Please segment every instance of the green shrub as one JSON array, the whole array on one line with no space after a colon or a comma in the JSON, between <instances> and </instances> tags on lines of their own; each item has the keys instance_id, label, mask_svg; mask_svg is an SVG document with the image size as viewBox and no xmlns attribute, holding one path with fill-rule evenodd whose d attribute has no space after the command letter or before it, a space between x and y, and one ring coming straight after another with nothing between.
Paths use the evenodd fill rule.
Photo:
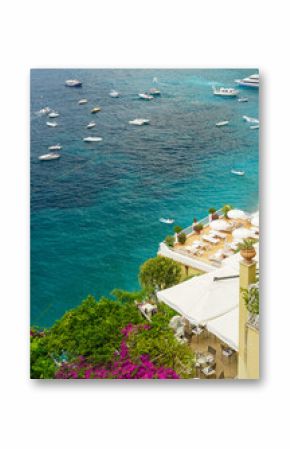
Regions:
<instances>
[{"instance_id":1,"label":"green shrub","mask_svg":"<svg viewBox=\"0 0 290 449\"><path fill-rule=\"evenodd\" d=\"M215 208L211 208L208 210L209 214L213 214L217 211L216 210Z\"/></svg>"},{"instance_id":2,"label":"green shrub","mask_svg":"<svg viewBox=\"0 0 290 449\"><path fill-rule=\"evenodd\" d=\"M186 235L185 233L182 233L178 234L178 242L182 244L184 244L186 241Z\"/></svg>"},{"instance_id":3,"label":"green shrub","mask_svg":"<svg viewBox=\"0 0 290 449\"><path fill-rule=\"evenodd\" d=\"M222 209L223 215L224 213L225 218L229 218L228 217L227 213L231 210L232 210L232 206L228 204L226 205L224 205Z\"/></svg>"},{"instance_id":4,"label":"green shrub","mask_svg":"<svg viewBox=\"0 0 290 449\"><path fill-rule=\"evenodd\" d=\"M166 242L167 246L172 247L174 246L174 240L175 240L173 236L172 235L168 235L165 239L165 244Z\"/></svg>"},{"instance_id":5,"label":"green shrub","mask_svg":"<svg viewBox=\"0 0 290 449\"><path fill-rule=\"evenodd\" d=\"M195 232L196 231L199 232L203 229L203 225L202 223L198 223L196 224L195 224L193 228Z\"/></svg>"},{"instance_id":6,"label":"green shrub","mask_svg":"<svg viewBox=\"0 0 290 449\"><path fill-rule=\"evenodd\" d=\"M178 234L182 231L182 227L181 227L177 225L174 227L174 232Z\"/></svg>"}]
</instances>

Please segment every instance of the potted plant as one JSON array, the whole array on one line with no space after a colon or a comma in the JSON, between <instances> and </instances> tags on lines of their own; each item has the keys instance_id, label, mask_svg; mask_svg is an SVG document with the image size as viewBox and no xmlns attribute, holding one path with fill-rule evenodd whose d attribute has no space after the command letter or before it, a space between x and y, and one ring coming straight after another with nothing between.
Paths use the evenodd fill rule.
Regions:
<instances>
[{"instance_id":1,"label":"potted plant","mask_svg":"<svg viewBox=\"0 0 290 449\"><path fill-rule=\"evenodd\" d=\"M212 220L215 220L219 218L218 214L216 213L216 209L214 208L210 208L208 212L209 212L210 216L211 221Z\"/></svg>"},{"instance_id":2,"label":"potted plant","mask_svg":"<svg viewBox=\"0 0 290 449\"><path fill-rule=\"evenodd\" d=\"M240 250L240 253L244 259L248 262L251 262L252 260L256 255L256 251L253 245L254 241L255 240L248 238L250 239L244 239L244 241L238 245L238 249Z\"/></svg>"},{"instance_id":3,"label":"potted plant","mask_svg":"<svg viewBox=\"0 0 290 449\"><path fill-rule=\"evenodd\" d=\"M227 220L228 216L228 214L227 216L228 212L232 209L232 206L228 204L226 205L224 205L222 209L222 211L224 215L224 216Z\"/></svg>"},{"instance_id":4,"label":"potted plant","mask_svg":"<svg viewBox=\"0 0 290 449\"><path fill-rule=\"evenodd\" d=\"M199 233L201 232L203 228L203 224L201 223L196 223L195 225L194 223L193 229L197 234L201 234Z\"/></svg>"},{"instance_id":5,"label":"potted plant","mask_svg":"<svg viewBox=\"0 0 290 449\"><path fill-rule=\"evenodd\" d=\"M165 242L168 247L173 247L174 245L174 236L170 235L169 235L165 238Z\"/></svg>"},{"instance_id":6,"label":"potted plant","mask_svg":"<svg viewBox=\"0 0 290 449\"><path fill-rule=\"evenodd\" d=\"M184 244L186 241L186 234L184 233L179 233L178 236L178 242L182 244Z\"/></svg>"},{"instance_id":7,"label":"potted plant","mask_svg":"<svg viewBox=\"0 0 290 449\"><path fill-rule=\"evenodd\" d=\"M182 231L182 227L177 225L174 227L174 231L177 235L178 234Z\"/></svg>"}]
</instances>

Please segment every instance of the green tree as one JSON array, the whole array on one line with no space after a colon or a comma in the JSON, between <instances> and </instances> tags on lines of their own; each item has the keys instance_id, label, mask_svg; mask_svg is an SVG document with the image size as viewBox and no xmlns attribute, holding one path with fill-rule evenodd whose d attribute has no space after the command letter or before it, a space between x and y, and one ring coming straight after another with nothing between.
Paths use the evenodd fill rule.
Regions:
<instances>
[{"instance_id":1,"label":"green tree","mask_svg":"<svg viewBox=\"0 0 290 449\"><path fill-rule=\"evenodd\" d=\"M168 258L161 256L156 257L148 260L140 267L139 278L142 287L151 293L170 287L179 283L181 279L181 273L182 275L180 264Z\"/></svg>"},{"instance_id":2,"label":"green tree","mask_svg":"<svg viewBox=\"0 0 290 449\"><path fill-rule=\"evenodd\" d=\"M46 336L42 337L36 336L32 336L30 342L30 367L31 365L30 374L31 379L46 379L53 378L56 370L56 366L54 362L52 357L49 355L47 346L48 340Z\"/></svg>"},{"instance_id":3,"label":"green tree","mask_svg":"<svg viewBox=\"0 0 290 449\"><path fill-rule=\"evenodd\" d=\"M48 335L48 351L56 356L60 356L64 351L68 356L69 360L81 355L89 358L96 363L103 363L109 361L119 347L122 337L120 331L124 326L130 322L136 324L143 321L134 303L126 302L114 301L104 298L97 302L91 295L77 307L65 313L63 317L54 324Z\"/></svg>"}]
</instances>

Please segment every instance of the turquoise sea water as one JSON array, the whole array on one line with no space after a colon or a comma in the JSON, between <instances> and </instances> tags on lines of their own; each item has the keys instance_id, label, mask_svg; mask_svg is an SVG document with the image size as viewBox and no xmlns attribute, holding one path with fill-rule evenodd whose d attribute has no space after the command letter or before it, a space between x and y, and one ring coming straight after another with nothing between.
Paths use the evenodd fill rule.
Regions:
<instances>
[{"instance_id":1,"label":"turquoise sea water","mask_svg":"<svg viewBox=\"0 0 290 449\"><path fill-rule=\"evenodd\" d=\"M238 103L236 99L217 98L212 94L211 85L234 87L234 80L255 73L256 69L218 70L32 70L31 75L31 323L48 327L68 309L76 305L90 293L97 297L108 295L113 288L138 289L138 268L147 258L155 256L160 241L174 228L159 222L159 217L173 217L176 224L185 227L192 223L193 217L204 218L210 206L218 208L227 203L252 212L258 207L258 130L249 130L249 124L243 121L242 116L258 117L258 90L243 89L241 94L249 98L249 103ZM152 77L157 77L162 96L149 102L138 99L137 94L153 86ZM58 143L64 146L59 161L39 162L38 156L48 152L46 147ZM59 112L58 128L48 128L45 123L49 118L35 113L46 105ZM64 87L64 80L77 77L83 81L83 87L78 89ZM148 126L129 126L128 121L136 118L148 118L152 123ZM81 140L89 135L103 137L103 142L88 144ZM229 174L233 167L247 172L243 178ZM121 92L121 97L116 99L108 96L112 87ZM90 114L90 108L100 105L103 111L94 116ZM86 124L93 119L98 124L93 130L86 130ZM229 126L217 128L214 123L230 119ZM77 101L82 98L88 98L88 104L80 106Z\"/></svg>"}]
</instances>

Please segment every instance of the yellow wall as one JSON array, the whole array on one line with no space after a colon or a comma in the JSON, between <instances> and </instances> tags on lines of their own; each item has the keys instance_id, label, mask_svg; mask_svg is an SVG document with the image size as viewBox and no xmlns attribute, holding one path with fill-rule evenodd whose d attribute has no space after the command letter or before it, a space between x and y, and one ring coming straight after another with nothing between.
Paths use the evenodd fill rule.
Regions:
<instances>
[{"instance_id":1,"label":"yellow wall","mask_svg":"<svg viewBox=\"0 0 290 449\"><path fill-rule=\"evenodd\" d=\"M238 369L238 379L259 379L259 331L251 326L247 324L248 318L248 313L243 296L242 291L240 291L239 312L239 346ZM242 261L240 264L240 289L247 289L249 285L256 282L256 262L250 263Z\"/></svg>"}]
</instances>

